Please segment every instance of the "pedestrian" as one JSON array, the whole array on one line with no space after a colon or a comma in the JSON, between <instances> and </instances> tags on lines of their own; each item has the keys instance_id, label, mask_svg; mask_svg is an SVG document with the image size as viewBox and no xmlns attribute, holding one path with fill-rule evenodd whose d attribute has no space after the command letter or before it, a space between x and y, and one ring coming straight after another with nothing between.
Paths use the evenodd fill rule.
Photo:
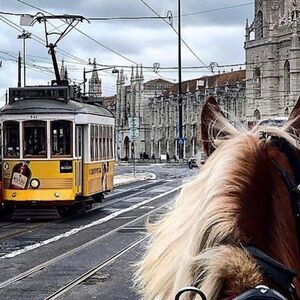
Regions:
<instances>
[{"instance_id":1,"label":"pedestrian","mask_svg":"<svg viewBox=\"0 0 300 300\"><path fill-rule=\"evenodd\" d=\"M170 157L168 152L167 151L166 156L167 162L171 161L170 160Z\"/></svg>"}]
</instances>

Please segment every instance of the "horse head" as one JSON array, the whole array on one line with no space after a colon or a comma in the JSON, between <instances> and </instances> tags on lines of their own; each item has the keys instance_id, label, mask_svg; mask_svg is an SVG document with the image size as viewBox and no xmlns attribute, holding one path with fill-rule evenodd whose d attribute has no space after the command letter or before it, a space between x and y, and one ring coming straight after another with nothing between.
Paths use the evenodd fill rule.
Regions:
<instances>
[{"instance_id":1,"label":"horse head","mask_svg":"<svg viewBox=\"0 0 300 300\"><path fill-rule=\"evenodd\" d=\"M201 290L209 300L220 299L231 299L258 285L263 284L280 291L285 297L289 297L290 282L294 284L299 294L300 288L300 276L295 276L294 271L300 272L299 237L300 223L294 211L299 208L297 188L300 183L300 147L298 138L300 134L300 100L296 104L284 128L257 126L250 131L243 129L237 130L226 118L214 97L209 97L202 109L200 130L201 134L200 142L208 158L196 179L184 185L173 206L157 223L148 225L149 243L145 256L138 265L136 280L144 299L173 299L178 291L186 286L192 286ZM179 299L194 299L192 293ZM285 285L281 282L291 281Z\"/></svg>"}]
</instances>

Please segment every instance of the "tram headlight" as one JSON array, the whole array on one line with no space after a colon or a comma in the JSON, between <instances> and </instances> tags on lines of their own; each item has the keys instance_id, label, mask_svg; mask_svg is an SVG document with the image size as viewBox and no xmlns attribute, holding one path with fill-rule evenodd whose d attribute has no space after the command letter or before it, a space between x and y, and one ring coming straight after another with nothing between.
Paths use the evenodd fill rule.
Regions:
<instances>
[{"instance_id":1,"label":"tram headlight","mask_svg":"<svg viewBox=\"0 0 300 300\"><path fill-rule=\"evenodd\" d=\"M40 185L40 181L37 179L35 178L30 181L30 186L34 189L38 188Z\"/></svg>"},{"instance_id":2,"label":"tram headlight","mask_svg":"<svg viewBox=\"0 0 300 300\"><path fill-rule=\"evenodd\" d=\"M56 192L55 191L54 196L58 198L59 196L60 198L60 193Z\"/></svg>"}]
</instances>

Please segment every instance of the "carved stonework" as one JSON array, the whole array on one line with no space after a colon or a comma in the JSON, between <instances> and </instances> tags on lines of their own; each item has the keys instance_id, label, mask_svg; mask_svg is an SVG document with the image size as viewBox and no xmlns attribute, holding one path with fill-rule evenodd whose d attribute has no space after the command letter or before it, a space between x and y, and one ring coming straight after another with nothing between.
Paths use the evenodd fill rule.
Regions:
<instances>
[{"instance_id":1,"label":"carved stonework","mask_svg":"<svg viewBox=\"0 0 300 300\"><path fill-rule=\"evenodd\" d=\"M275 1L272 1L271 8L274 10L278 10L280 6L279 2L277 0L273 0Z\"/></svg>"}]
</instances>

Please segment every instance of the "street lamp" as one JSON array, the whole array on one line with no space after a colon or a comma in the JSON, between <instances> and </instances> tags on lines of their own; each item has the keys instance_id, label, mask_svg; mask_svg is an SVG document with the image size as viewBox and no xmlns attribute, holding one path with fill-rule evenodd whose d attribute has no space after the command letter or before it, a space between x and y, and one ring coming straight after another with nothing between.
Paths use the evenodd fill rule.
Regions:
<instances>
[{"instance_id":1,"label":"street lamp","mask_svg":"<svg viewBox=\"0 0 300 300\"><path fill-rule=\"evenodd\" d=\"M25 59L26 55L25 40L29 38L30 38L31 34L32 33L27 32L24 30L23 29L23 33L17 36L19 37L16 38L21 39L23 39L23 64L24 80L24 88L26 85L26 64Z\"/></svg>"}]
</instances>

